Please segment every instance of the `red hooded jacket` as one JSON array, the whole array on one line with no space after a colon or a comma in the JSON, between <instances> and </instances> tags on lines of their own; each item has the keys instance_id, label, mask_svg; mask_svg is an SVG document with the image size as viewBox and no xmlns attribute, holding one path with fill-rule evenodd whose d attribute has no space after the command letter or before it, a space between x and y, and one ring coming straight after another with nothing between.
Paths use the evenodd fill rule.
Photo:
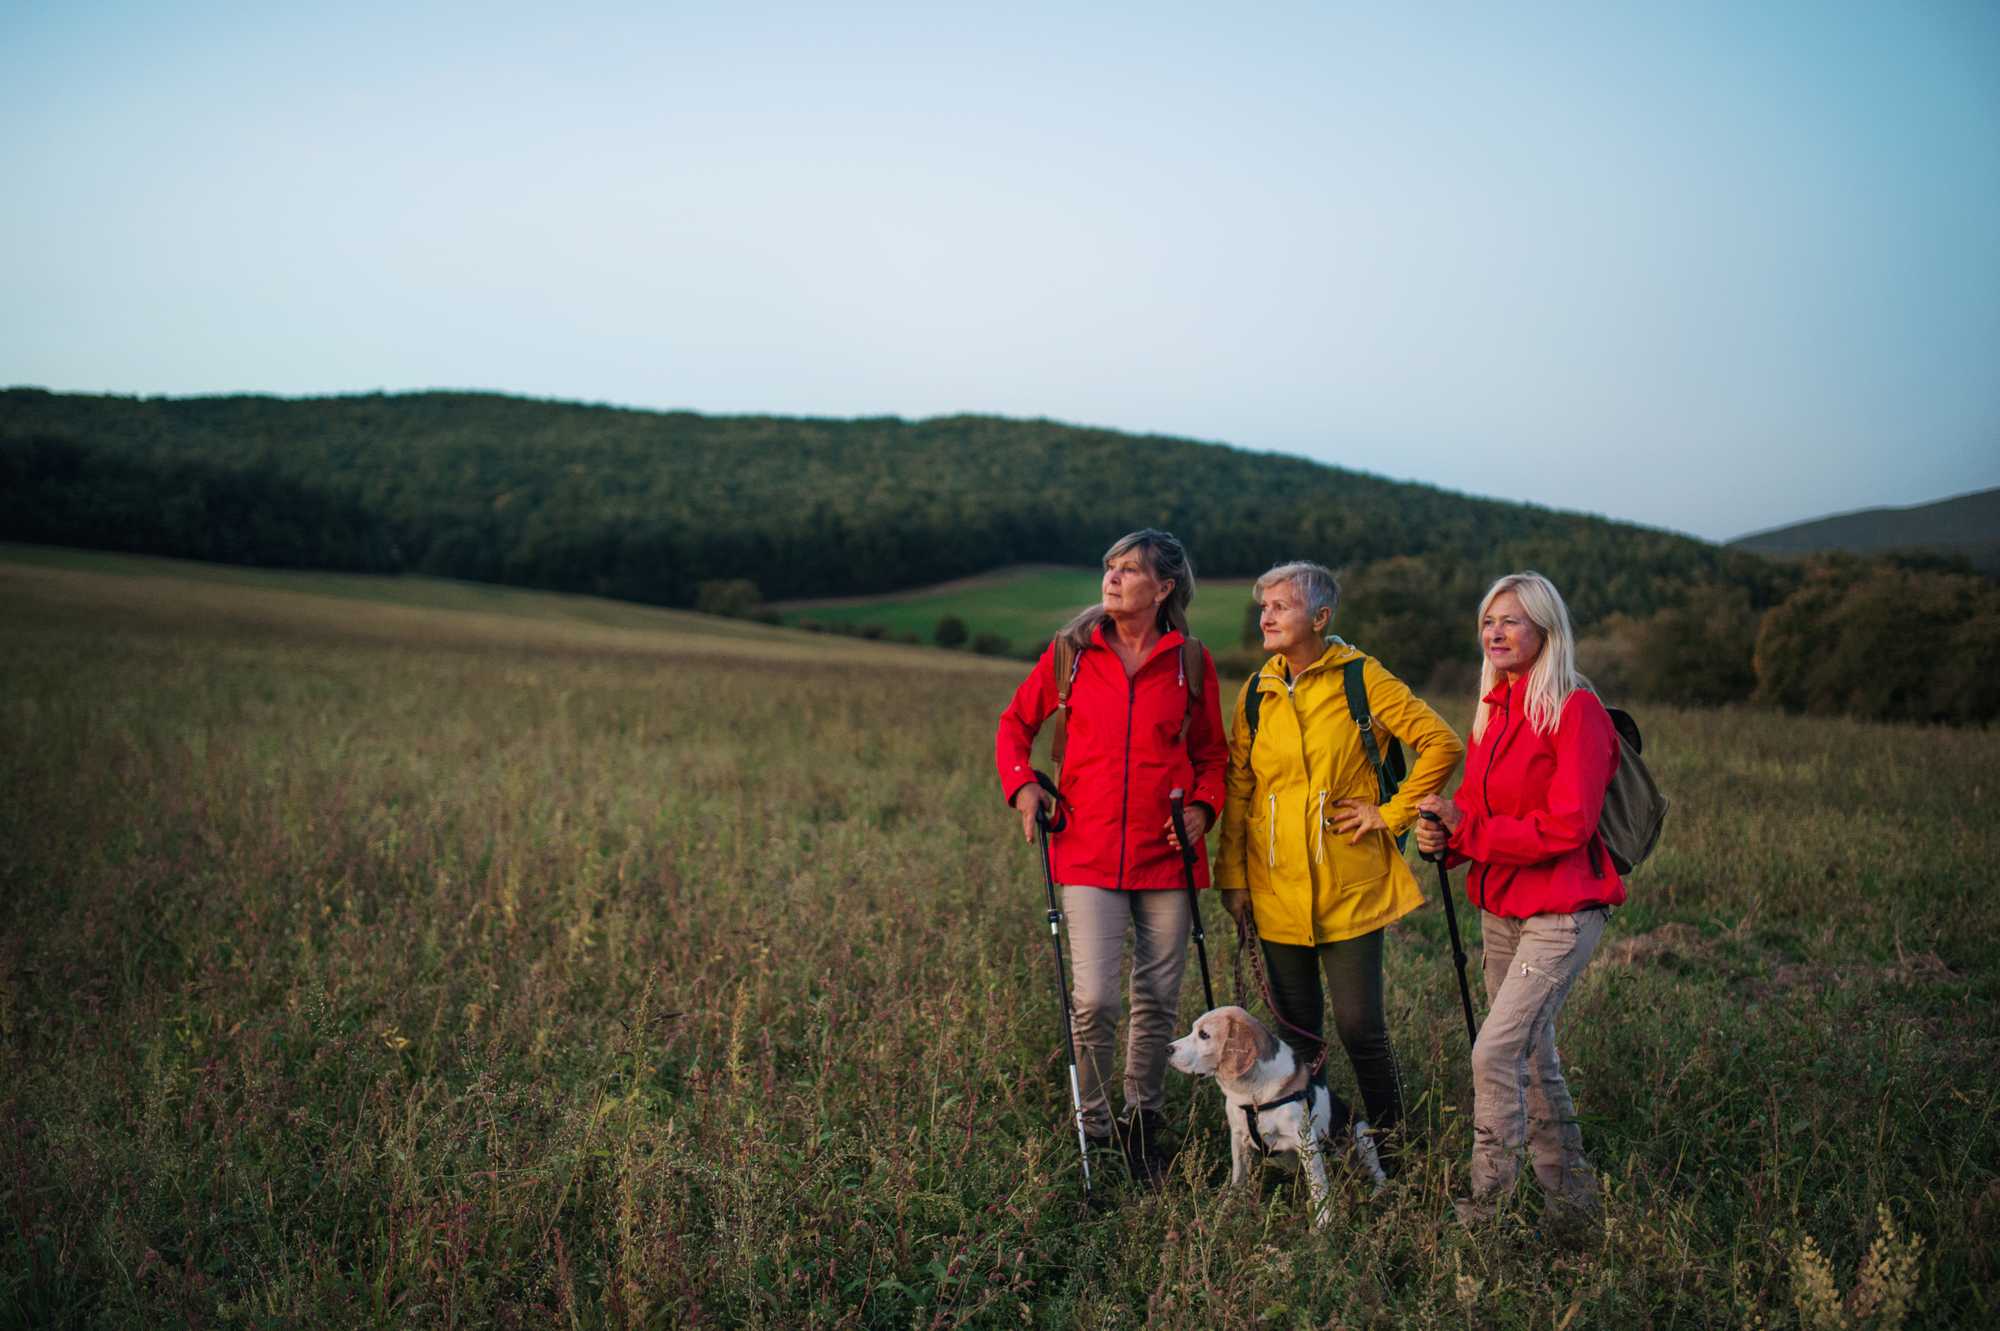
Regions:
<instances>
[{"instance_id":1,"label":"red hooded jacket","mask_svg":"<svg viewBox=\"0 0 2000 1331\"><path fill-rule=\"evenodd\" d=\"M1589 689L1578 688L1567 697L1554 733L1536 734L1524 714L1526 679L1498 685L1485 699L1490 708L1485 733L1471 742L1463 781L1453 799L1464 817L1450 840L1450 864L1472 862L1465 889L1470 902L1493 914L1513 919L1624 903L1626 895L1621 878L1596 833L1606 791L1621 756L1615 729L1601 702Z\"/></svg>"},{"instance_id":2,"label":"red hooded jacket","mask_svg":"<svg viewBox=\"0 0 2000 1331\"><path fill-rule=\"evenodd\" d=\"M1050 840L1054 879L1061 884L1128 890L1184 888L1180 855L1166 839L1170 789L1181 787L1188 803L1205 803L1213 817L1222 807L1228 758L1213 660L1203 651L1204 681L1190 716L1182 632L1168 631L1130 680L1100 626L1080 654L1070 695L1065 755L1058 790L1069 823ZM1046 650L999 719L995 758L1007 801L1033 781L1030 753L1036 732L1058 706L1053 646ZM1206 846L1197 843L1196 885L1209 885Z\"/></svg>"}]
</instances>

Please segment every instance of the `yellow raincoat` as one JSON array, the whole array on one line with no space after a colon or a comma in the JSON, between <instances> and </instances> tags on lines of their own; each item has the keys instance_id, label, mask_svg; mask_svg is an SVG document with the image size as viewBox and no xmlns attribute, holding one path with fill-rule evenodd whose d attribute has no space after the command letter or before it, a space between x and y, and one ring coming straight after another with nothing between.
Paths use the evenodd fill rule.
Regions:
<instances>
[{"instance_id":1,"label":"yellow raincoat","mask_svg":"<svg viewBox=\"0 0 2000 1331\"><path fill-rule=\"evenodd\" d=\"M1420 906L1423 894L1393 839L1415 822L1417 801L1441 790L1463 758L1463 743L1438 714L1374 659L1336 639L1316 662L1291 681L1285 658L1275 654L1239 693L1233 714L1222 831L1213 879L1220 888L1249 888L1259 934L1273 943L1315 945L1357 937L1385 926ZM1346 797L1378 801L1378 785L1344 694L1343 667L1360 658L1378 741L1385 750L1391 735L1416 751L1414 760L1395 797L1380 809L1390 831L1367 833L1357 845L1325 822ZM1252 687L1263 693L1254 745L1245 718L1244 699Z\"/></svg>"}]
</instances>

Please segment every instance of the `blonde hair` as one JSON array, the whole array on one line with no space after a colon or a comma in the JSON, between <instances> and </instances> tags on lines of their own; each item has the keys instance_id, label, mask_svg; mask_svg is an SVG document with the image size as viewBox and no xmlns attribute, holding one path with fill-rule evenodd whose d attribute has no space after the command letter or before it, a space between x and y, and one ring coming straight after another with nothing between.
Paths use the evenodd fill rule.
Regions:
<instances>
[{"instance_id":1,"label":"blonde hair","mask_svg":"<svg viewBox=\"0 0 2000 1331\"><path fill-rule=\"evenodd\" d=\"M1493 601L1507 591L1515 594L1528 618L1544 634L1544 646L1527 674L1524 711L1532 729L1543 736L1556 732L1568 696L1577 689L1590 687L1576 668L1574 635L1564 599L1549 579L1534 571L1521 571L1500 577L1483 596L1475 623L1476 639L1482 643L1482 666L1478 701L1470 734L1475 741L1483 736L1491 710L1485 699L1499 681L1499 672L1483 649L1483 622Z\"/></svg>"},{"instance_id":2,"label":"blonde hair","mask_svg":"<svg viewBox=\"0 0 2000 1331\"><path fill-rule=\"evenodd\" d=\"M1135 550L1140 553L1153 577L1162 581L1171 579L1174 585L1158 609L1156 625L1162 633L1177 629L1186 636L1191 636L1186 612L1195 590L1194 569L1182 543L1169 532L1149 528L1130 533L1113 543L1102 558L1106 568L1113 559ZM1101 602L1082 611L1062 627L1057 636L1068 639L1079 651L1089 644L1093 630L1107 617Z\"/></svg>"}]
</instances>

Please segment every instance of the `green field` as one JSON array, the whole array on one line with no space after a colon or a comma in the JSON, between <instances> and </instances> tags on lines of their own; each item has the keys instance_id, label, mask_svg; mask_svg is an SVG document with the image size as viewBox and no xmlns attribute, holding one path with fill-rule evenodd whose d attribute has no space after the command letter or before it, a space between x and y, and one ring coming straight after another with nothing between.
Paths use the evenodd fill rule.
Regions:
<instances>
[{"instance_id":1,"label":"green field","mask_svg":"<svg viewBox=\"0 0 2000 1331\"><path fill-rule=\"evenodd\" d=\"M991 633L1007 640L1010 651L1018 655L1046 643L1063 623L1085 606L1098 600L1100 575L1096 569L1033 567L1002 571L933 588L876 597L782 603L777 607L786 623L813 621L829 624L880 625L891 635L910 634L931 643L937 622L946 615L958 615L972 634ZM1194 633L1218 653L1237 647L1252 586L1247 579L1208 581L1197 578L1197 595L1189 613Z\"/></svg>"},{"instance_id":2,"label":"green field","mask_svg":"<svg viewBox=\"0 0 2000 1331\"><path fill-rule=\"evenodd\" d=\"M1464 1037L1436 905L1397 925L1387 950L1391 1025L1425 1132L1402 1179L1375 1200L1348 1189L1319 1233L1290 1178L1229 1193L1226 1133L1214 1088L1171 1078L1169 1112L1188 1143L1168 1188L1080 1205L1038 878L991 776L992 724L1022 666L648 610L433 583L265 574L11 549L0 551L0 1326L286 1326L1706 1327L1991 1326L2000 1318L2000 921L1992 792L2000 735L1657 708L1643 714L1654 771L1675 801L1664 842L1565 1009L1563 1053L1610 1200L1604 1230L1557 1245L1532 1198L1490 1232L1462 1232L1449 1212L1469 1150ZM1218 988L1232 992L1221 915L1209 907Z\"/></svg>"}]
</instances>

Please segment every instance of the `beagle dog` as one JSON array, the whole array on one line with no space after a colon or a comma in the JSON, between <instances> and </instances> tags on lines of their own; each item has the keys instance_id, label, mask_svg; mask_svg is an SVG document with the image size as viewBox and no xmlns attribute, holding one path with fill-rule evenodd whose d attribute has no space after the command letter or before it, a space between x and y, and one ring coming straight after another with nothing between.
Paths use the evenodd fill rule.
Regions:
<instances>
[{"instance_id":1,"label":"beagle dog","mask_svg":"<svg viewBox=\"0 0 2000 1331\"><path fill-rule=\"evenodd\" d=\"M1177 1070L1195 1076L1214 1076L1225 1097L1231 1134L1232 1186L1247 1180L1252 1151L1265 1155L1294 1151L1305 1168L1317 1227L1327 1224L1328 1179L1324 1155L1334 1144L1331 1131L1331 1097L1326 1088L1311 1081L1289 1045L1277 1039L1262 1023L1238 1005L1214 1009L1197 1019L1189 1034L1169 1045L1169 1061ZM1339 1145L1378 1190L1386 1183L1366 1122L1355 1119Z\"/></svg>"}]
</instances>

